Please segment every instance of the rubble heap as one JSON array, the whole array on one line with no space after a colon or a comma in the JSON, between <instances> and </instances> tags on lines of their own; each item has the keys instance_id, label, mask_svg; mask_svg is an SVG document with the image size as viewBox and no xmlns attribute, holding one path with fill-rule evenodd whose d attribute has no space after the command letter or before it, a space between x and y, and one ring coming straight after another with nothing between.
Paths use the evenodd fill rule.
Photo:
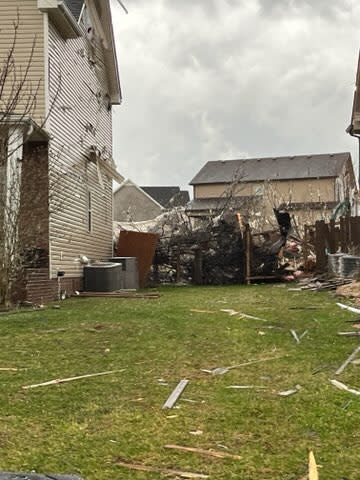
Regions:
<instances>
[{"instance_id":1,"label":"rubble heap","mask_svg":"<svg viewBox=\"0 0 360 480\"><path fill-rule=\"evenodd\" d=\"M212 222L193 228L188 224L188 228L174 229L171 234L161 236L155 256L152 279L153 283L181 282L214 285L234 283L241 283L243 279L243 246L241 233L235 219L229 219L219 218Z\"/></svg>"}]
</instances>

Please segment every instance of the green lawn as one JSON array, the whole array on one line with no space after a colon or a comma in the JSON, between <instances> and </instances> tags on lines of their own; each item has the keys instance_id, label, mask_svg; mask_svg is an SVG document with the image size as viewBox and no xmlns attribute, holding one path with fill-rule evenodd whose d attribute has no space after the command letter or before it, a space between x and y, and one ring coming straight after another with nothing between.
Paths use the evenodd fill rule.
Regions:
<instances>
[{"instance_id":1,"label":"green lawn","mask_svg":"<svg viewBox=\"0 0 360 480\"><path fill-rule=\"evenodd\" d=\"M359 366L350 365L338 379L333 374L359 343L359 339L336 336L337 331L351 330L351 324L344 321L357 316L336 307L334 298L325 293L291 292L283 285L249 287L193 287L163 288L159 300L75 299L63 302L60 309L48 308L44 310L0 317L0 368L17 367L19 371L1 371L0 420L0 469L7 471L35 471L43 473L77 473L87 480L154 479L162 478L160 474L131 471L116 465L119 460L209 474L211 479L270 480L299 480L306 475L308 451L313 450L320 468L320 480L360 479L360 432L359 427L360 397L335 389L328 380L335 378L354 388L360 388ZM166 443L227 452L243 456L241 460L208 458L192 453L165 450ZM123 369L115 374L23 391L22 386L77 375ZM163 410L162 405L178 382L184 377L190 381L175 409ZM269 357L282 358L234 369L222 376L205 373L200 370L228 366ZM266 319L267 322L225 314L221 309L231 309ZM288 397L279 397L276 392L293 388L298 384L303 388L296 394ZM260 390L234 390L225 388L231 385L254 385L266 387ZM308 333L297 345L289 330L294 328L299 335L307 329ZM192 309L205 310L209 313L191 312ZM192 431L203 431L201 435L191 435Z\"/></svg>"}]
</instances>

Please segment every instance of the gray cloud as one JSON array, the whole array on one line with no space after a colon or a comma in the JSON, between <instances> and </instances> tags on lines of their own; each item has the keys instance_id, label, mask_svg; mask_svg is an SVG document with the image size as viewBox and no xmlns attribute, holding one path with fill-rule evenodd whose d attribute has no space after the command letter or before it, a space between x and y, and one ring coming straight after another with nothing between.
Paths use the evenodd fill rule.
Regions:
<instances>
[{"instance_id":1,"label":"gray cloud","mask_svg":"<svg viewBox=\"0 0 360 480\"><path fill-rule=\"evenodd\" d=\"M121 172L140 184L175 184L186 185L206 161L213 159L352 150L356 148L354 140L344 133L350 118L358 45L358 22L360 7L352 0L317 1L303 0L238 0L151 0L128 0L126 4L130 12L127 17L114 5L114 17L124 100L123 106L115 108L114 123L115 154Z\"/></svg>"}]
</instances>

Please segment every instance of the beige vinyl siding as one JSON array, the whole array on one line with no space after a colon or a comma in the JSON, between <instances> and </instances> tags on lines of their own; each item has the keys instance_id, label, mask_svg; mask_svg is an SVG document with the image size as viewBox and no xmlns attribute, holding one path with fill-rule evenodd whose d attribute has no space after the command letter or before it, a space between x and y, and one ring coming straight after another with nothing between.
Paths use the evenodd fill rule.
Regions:
<instances>
[{"instance_id":1,"label":"beige vinyl siding","mask_svg":"<svg viewBox=\"0 0 360 480\"><path fill-rule=\"evenodd\" d=\"M57 270L63 270L67 276L82 276L82 267L79 261L79 256L84 255L93 260L105 260L112 255L112 181L100 171L100 176L95 164L88 161L85 156L93 145L106 156L112 156L112 124L111 111L108 110L105 96L107 92L104 67L100 47L93 55L86 38L64 40L50 22L49 31L50 104L53 104L48 126L52 135L50 161L53 181L56 183L50 189L50 253L51 275L55 277ZM92 230L88 232L88 194L90 190L92 201Z\"/></svg>"},{"instance_id":2,"label":"beige vinyl siding","mask_svg":"<svg viewBox=\"0 0 360 480\"><path fill-rule=\"evenodd\" d=\"M271 193L272 197L276 197L281 203L290 201L293 202L327 202L335 200L335 178L325 178L321 179L312 179L290 180L265 182L242 182L234 190L229 184L218 184L194 185L194 198L198 199L205 198L211 198L225 196L232 190L235 196L250 196L255 194L263 184L264 190Z\"/></svg>"},{"instance_id":3,"label":"beige vinyl siding","mask_svg":"<svg viewBox=\"0 0 360 480\"><path fill-rule=\"evenodd\" d=\"M134 185L124 185L114 193L113 205L114 203L114 220L117 221L131 222L136 221L144 221L154 219L163 212L163 209L158 205L142 191Z\"/></svg>"},{"instance_id":4,"label":"beige vinyl siding","mask_svg":"<svg viewBox=\"0 0 360 480\"><path fill-rule=\"evenodd\" d=\"M17 13L19 10L19 25L15 50L15 66L18 78L17 79L21 78L20 69L23 73L26 68L33 44L35 42L34 54L31 63L27 82L24 88L23 97L16 110L16 113L23 113L25 104L28 98L28 92L34 94L37 89L36 100L36 106L32 115L37 123L41 124L45 116L45 104L44 81L45 71L44 48L44 29L43 14L37 9L37 0L2 0L0 3L0 16L1 20L0 39L0 53L1 63L8 53L14 36L14 30L13 25L17 18ZM9 90L10 86L8 85L5 94L9 95ZM3 108L3 99L1 99Z\"/></svg>"}]
</instances>

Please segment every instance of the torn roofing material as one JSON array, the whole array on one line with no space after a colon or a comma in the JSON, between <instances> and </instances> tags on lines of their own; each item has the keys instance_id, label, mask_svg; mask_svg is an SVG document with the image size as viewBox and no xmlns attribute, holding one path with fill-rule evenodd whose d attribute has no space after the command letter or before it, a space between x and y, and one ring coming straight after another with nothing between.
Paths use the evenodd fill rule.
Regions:
<instances>
[{"instance_id":1,"label":"torn roofing material","mask_svg":"<svg viewBox=\"0 0 360 480\"><path fill-rule=\"evenodd\" d=\"M84 0L65 0L65 3L67 7L70 11L76 20L77 21L79 21L80 16L84 2Z\"/></svg>"},{"instance_id":2,"label":"torn roofing material","mask_svg":"<svg viewBox=\"0 0 360 480\"><path fill-rule=\"evenodd\" d=\"M348 151L342 153L292 156L282 157L273 157L229 160L209 161L204 166L192 180L189 185L224 183L231 183L235 181L249 182L254 181L279 180L301 179L308 178L324 178L337 177L341 172L347 162L351 160L351 155Z\"/></svg>"},{"instance_id":3,"label":"torn roofing material","mask_svg":"<svg viewBox=\"0 0 360 480\"><path fill-rule=\"evenodd\" d=\"M141 189L145 191L148 195L158 202L159 204L165 208L176 206L183 206L187 204L190 200L188 191L181 191L179 186L142 186Z\"/></svg>"}]
</instances>

